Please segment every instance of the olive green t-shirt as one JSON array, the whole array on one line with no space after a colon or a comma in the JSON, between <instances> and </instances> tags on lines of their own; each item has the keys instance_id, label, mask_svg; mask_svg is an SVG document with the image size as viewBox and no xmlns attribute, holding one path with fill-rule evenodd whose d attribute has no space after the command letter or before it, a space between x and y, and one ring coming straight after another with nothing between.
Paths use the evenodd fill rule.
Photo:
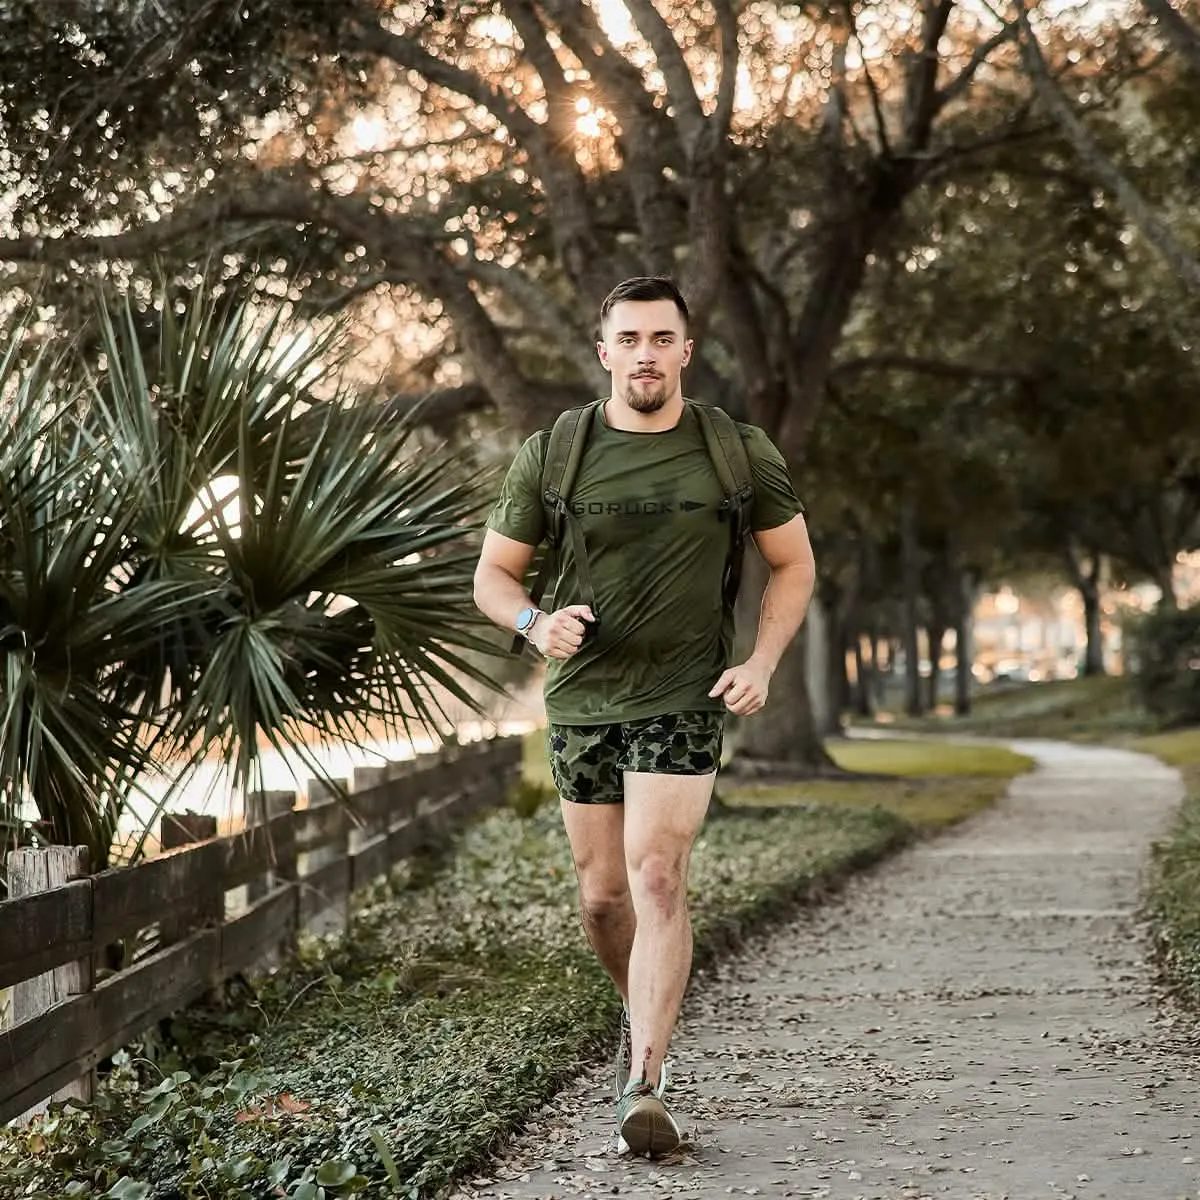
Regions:
<instances>
[{"instance_id":1,"label":"olive green t-shirt","mask_svg":"<svg viewBox=\"0 0 1200 1200\"><path fill-rule=\"evenodd\" d=\"M722 579L730 548L731 526L717 515L723 493L696 415L689 406L676 428L652 434L610 429L598 405L569 503L582 528L600 621L599 633L569 660L549 659L545 690L546 713L553 723L577 725L616 723L684 711L721 711L724 703L707 695L729 660L734 622L722 603ZM537 546L547 532L540 483L550 433L547 429L529 438L514 458L487 526L508 538ZM755 492L751 526L757 531L778 527L803 511L780 453L760 428L738 423L750 462ZM548 612L582 600L570 537L565 535L542 607Z\"/></svg>"}]
</instances>

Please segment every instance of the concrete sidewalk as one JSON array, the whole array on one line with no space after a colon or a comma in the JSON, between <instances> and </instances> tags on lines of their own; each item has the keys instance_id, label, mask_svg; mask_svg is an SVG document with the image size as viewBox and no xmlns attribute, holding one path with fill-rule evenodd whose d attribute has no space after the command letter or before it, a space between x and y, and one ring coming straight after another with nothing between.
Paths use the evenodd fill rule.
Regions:
<instances>
[{"instance_id":1,"label":"concrete sidewalk","mask_svg":"<svg viewBox=\"0 0 1200 1200\"><path fill-rule=\"evenodd\" d=\"M859 1200L1024 1200L1034 1197L1124 1200L1200 1199L1200 1069L1195 1028L1157 1006L1134 913L1149 842L1163 830L1183 792L1177 774L1148 758L1113 750L1024 741L1015 747L1038 758L1039 770L1019 779L997 808L935 841L913 848L847 890L843 897L776 931L715 973L695 979L673 1049L671 1101L691 1144L679 1163L658 1164L616 1156L609 1075L599 1070L562 1093L484 1177L465 1183L455 1195L494 1198L757 1195Z\"/></svg>"}]
</instances>

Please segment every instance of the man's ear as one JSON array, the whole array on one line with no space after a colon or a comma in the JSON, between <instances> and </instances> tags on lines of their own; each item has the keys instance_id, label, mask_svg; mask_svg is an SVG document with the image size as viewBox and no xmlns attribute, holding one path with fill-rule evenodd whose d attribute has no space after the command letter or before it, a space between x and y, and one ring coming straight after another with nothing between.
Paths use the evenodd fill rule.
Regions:
<instances>
[{"instance_id":1,"label":"man's ear","mask_svg":"<svg viewBox=\"0 0 1200 1200\"><path fill-rule=\"evenodd\" d=\"M694 348L694 341L690 338L685 340L684 351L682 361L682 366L685 367L689 364Z\"/></svg>"},{"instance_id":2,"label":"man's ear","mask_svg":"<svg viewBox=\"0 0 1200 1200\"><path fill-rule=\"evenodd\" d=\"M606 343L602 340L596 342L596 348L599 359L606 371L610 369L608 361L608 353Z\"/></svg>"}]
</instances>

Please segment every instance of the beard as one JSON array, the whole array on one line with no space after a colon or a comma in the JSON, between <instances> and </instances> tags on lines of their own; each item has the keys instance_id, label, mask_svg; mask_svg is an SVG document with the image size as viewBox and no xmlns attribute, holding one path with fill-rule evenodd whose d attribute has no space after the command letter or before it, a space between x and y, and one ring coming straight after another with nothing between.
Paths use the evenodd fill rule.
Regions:
<instances>
[{"instance_id":1,"label":"beard","mask_svg":"<svg viewBox=\"0 0 1200 1200\"><path fill-rule=\"evenodd\" d=\"M626 404L636 412L649 414L659 411L666 403L668 396L666 381L660 377L654 379L630 380L624 390L623 398Z\"/></svg>"}]
</instances>

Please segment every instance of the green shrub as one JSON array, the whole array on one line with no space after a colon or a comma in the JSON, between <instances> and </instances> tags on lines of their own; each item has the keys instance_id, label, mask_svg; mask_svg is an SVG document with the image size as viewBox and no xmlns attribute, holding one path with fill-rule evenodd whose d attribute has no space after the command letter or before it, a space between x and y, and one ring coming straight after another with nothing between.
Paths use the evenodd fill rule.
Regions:
<instances>
[{"instance_id":1,"label":"green shrub","mask_svg":"<svg viewBox=\"0 0 1200 1200\"><path fill-rule=\"evenodd\" d=\"M1200 723L1200 605L1178 610L1161 610L1148 616L1134 630L1137 690L1144 706L1165 726Z\"/></svg>"}]
</instances>

